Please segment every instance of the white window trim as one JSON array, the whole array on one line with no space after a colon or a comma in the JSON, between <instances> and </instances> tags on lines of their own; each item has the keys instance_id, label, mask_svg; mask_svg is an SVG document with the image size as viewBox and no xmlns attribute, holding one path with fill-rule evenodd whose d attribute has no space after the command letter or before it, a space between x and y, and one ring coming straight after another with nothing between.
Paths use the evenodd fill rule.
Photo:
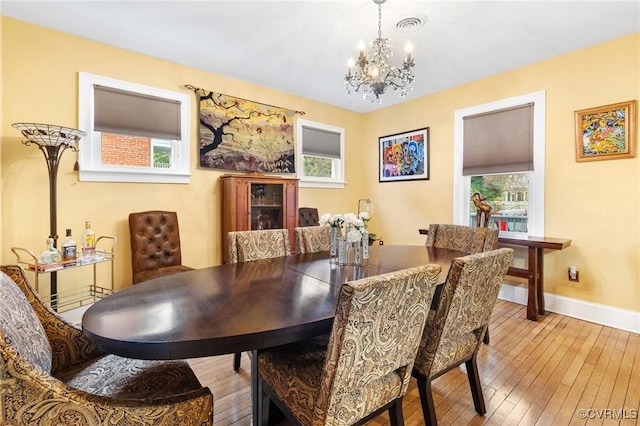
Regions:
<instances>
[{"instance_id":1,"label":"white window trim","mask_svg":"<svg viewBox=\"0 0 640 426\"><path fill-rule=\"evenodd\" d=\"M118 182L175 183L190 183L190 134L190 95L156 88L86 73L79 72L79 127L88 134L79 144L79 181ZM180 102L181 108L181 141L174 141L174 162L171 169L165 169L150 167L104 166L101 162L101 150L100 133L94 131L93 125L94 109L94 84L173 100Z\"/></svg>"},{"instance_id":2,"label":"white window trim","mask_svg":"<svg viewBox=\"0 0 640 426\"><path fill-rule=\"evenodd\" d=\"M345 150L344 151L345 130L342 128L299 118L296 121L296 164L297 176L299 180L299 187L318 188L344 188L345 184L344 177L344 168L345 160L344 156ZM340 159L333 159L334 173L335 178L328 178L308 177L303 175L304 166L302 150L302 131L303 126L324 130L340 134Z\"/></svg>"},{"instance_id":3,"label":"white window trim","mask_svg":"<svg viewBox=\"0 0 640 426\"><path fill-rule=\"evenodd\" d=\"M469 219L470 199L468 195L470 191L470 176L462 176L463 156L463 142L464 130L463 117L516 106L532 102L534 103L534 121L533 125L534 151L534 171L529 173L530 177L529 196L529 219L527 235L544 236L545 144L545 139L546 96L545 91L539 91L511 98L458 110L454 114L454 155L453 178L453 224L468 225ZM519 233L501 231L501 235L506 237L523 235Z\"/></svg>"}]
</instances>

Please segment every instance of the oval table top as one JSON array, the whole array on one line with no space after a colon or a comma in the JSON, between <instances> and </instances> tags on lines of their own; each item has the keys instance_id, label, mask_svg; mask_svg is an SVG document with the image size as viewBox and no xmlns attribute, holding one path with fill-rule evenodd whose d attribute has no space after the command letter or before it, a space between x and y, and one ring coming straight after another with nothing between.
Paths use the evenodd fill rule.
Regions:
<instances>
[{"instance_id":1,"label":"oval table top","mask_svg":"<svg viewBox=\"0 0 640 426\"><path fill-rule=\"evenodd\" d=\"M341 285L348 281L430 263L442 265L440 282L444 282L452 259L466 255L459 251L418 246L384 245L370 247L369 267L339 266L330 263L328 252L311 253L278 258L215 266L158 278L123 289L97 302L86 311L82 319L83 332L103 351L130 358L149 359L183 359L256 350L288 343L329 332L332 324Z\"/></svg>"}]
</instances>

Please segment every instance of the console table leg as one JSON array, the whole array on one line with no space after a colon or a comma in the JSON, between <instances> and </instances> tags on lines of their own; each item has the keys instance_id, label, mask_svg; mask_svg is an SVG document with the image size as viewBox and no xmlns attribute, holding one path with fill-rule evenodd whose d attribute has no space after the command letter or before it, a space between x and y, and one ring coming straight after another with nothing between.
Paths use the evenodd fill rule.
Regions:
<instances>
[{"instance_id":1,"label":"console table leg","mask_svg":"<svg viewBox=\"0 0 640 426\"><path fill-rule=\"evenodd\" d=\"M545 315L544 286L543 275L544 269L543 252L544 248L538 247L540 248L536 248L536 256L537 260L536 264L537 294L537 299L538 315Z\"/></svg>"},{"instance_id":2,"label":"console table leg","mask_svg":"<svg viewBox=\"0 0 640 426\"><path fill-rule=\"evenodd\" d=\"M538 321L538 305L537 296L538 292L537 285L537 279L538 261L535 247L528 247L528 286L527 319L534 321Z\"/></svg>"}]
</instances>

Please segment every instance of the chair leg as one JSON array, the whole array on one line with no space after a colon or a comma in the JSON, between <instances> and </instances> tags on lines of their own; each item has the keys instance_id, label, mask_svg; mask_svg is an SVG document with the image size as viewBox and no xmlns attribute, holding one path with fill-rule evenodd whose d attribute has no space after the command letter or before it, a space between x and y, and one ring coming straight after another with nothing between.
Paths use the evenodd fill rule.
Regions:
<instances>
[{"instance_id":1,"label":"chair leg","mask_svg":"<svg viewBox=\"0 0 640 426\"><path fill-rule=\"evenodd\" d=\"M234 371L238 371L240 367L241 363L241 353L237 352L239 353L234 353L233 363L233 367Z\"/></svg>"},{"instance_id":2,"label":"chair leg","mask_svg":"<svg viewBox=\"0 0 640 426\"><path fill-rule=\"evenodd\" d=\"M489 330L488 325L483 339L483 343L488 345L490 343Z\"/></svg>"},{"instance_id":3,"label":"chair leg","mask_svg":"<svg viewBox=\"0 0 640 426\"><path fill-rule=\"evenodd\" d=\"M417 375L416 379L420 397L423 414L424 422L426 426L437 426L437 421L431 386L431 380L421 375Z\"/></svg>"},{"instance_id":4,"label":"chair leg","mask_svg":"<svg viewBox=\"0 0 640 426\"><path fill-rule=\"evenodd\" d=\"M477 366L477 351L469 360L465 362L466 369L476 412L481 415L486 414L486 409Z\"/></svg>"},{"instance_id":5,"label":"chair leg","mask_svg":"<svg viewBox=\"0 0 640 426\"><path fill-rule=\"evenodd\" d=\"M402 406L402 398L398 398L395 402L388 410L390 421L391 426L404 426L404 420Z\"/></svg>"}]
</instances>

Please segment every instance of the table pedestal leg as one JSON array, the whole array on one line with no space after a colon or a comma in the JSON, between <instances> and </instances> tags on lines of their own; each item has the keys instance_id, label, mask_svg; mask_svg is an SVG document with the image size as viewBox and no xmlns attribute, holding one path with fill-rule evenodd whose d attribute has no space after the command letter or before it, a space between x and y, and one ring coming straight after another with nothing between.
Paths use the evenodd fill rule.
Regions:
<instances>
[{"instance_id":1,"label":"table pedestal leg","mask_svg":"<svg viewBox=\"0 0 640 426\"><path fill-rule=\"evenodd\" d=\"M258 373L258 364L257 366L258 350L253 350L251 358L251 388L252 410L252 424L255 426L259 426L261 423L260 418L261 411L261 399L262 392L260 388L260 383Z\"/></svg>"}]
</instances>

